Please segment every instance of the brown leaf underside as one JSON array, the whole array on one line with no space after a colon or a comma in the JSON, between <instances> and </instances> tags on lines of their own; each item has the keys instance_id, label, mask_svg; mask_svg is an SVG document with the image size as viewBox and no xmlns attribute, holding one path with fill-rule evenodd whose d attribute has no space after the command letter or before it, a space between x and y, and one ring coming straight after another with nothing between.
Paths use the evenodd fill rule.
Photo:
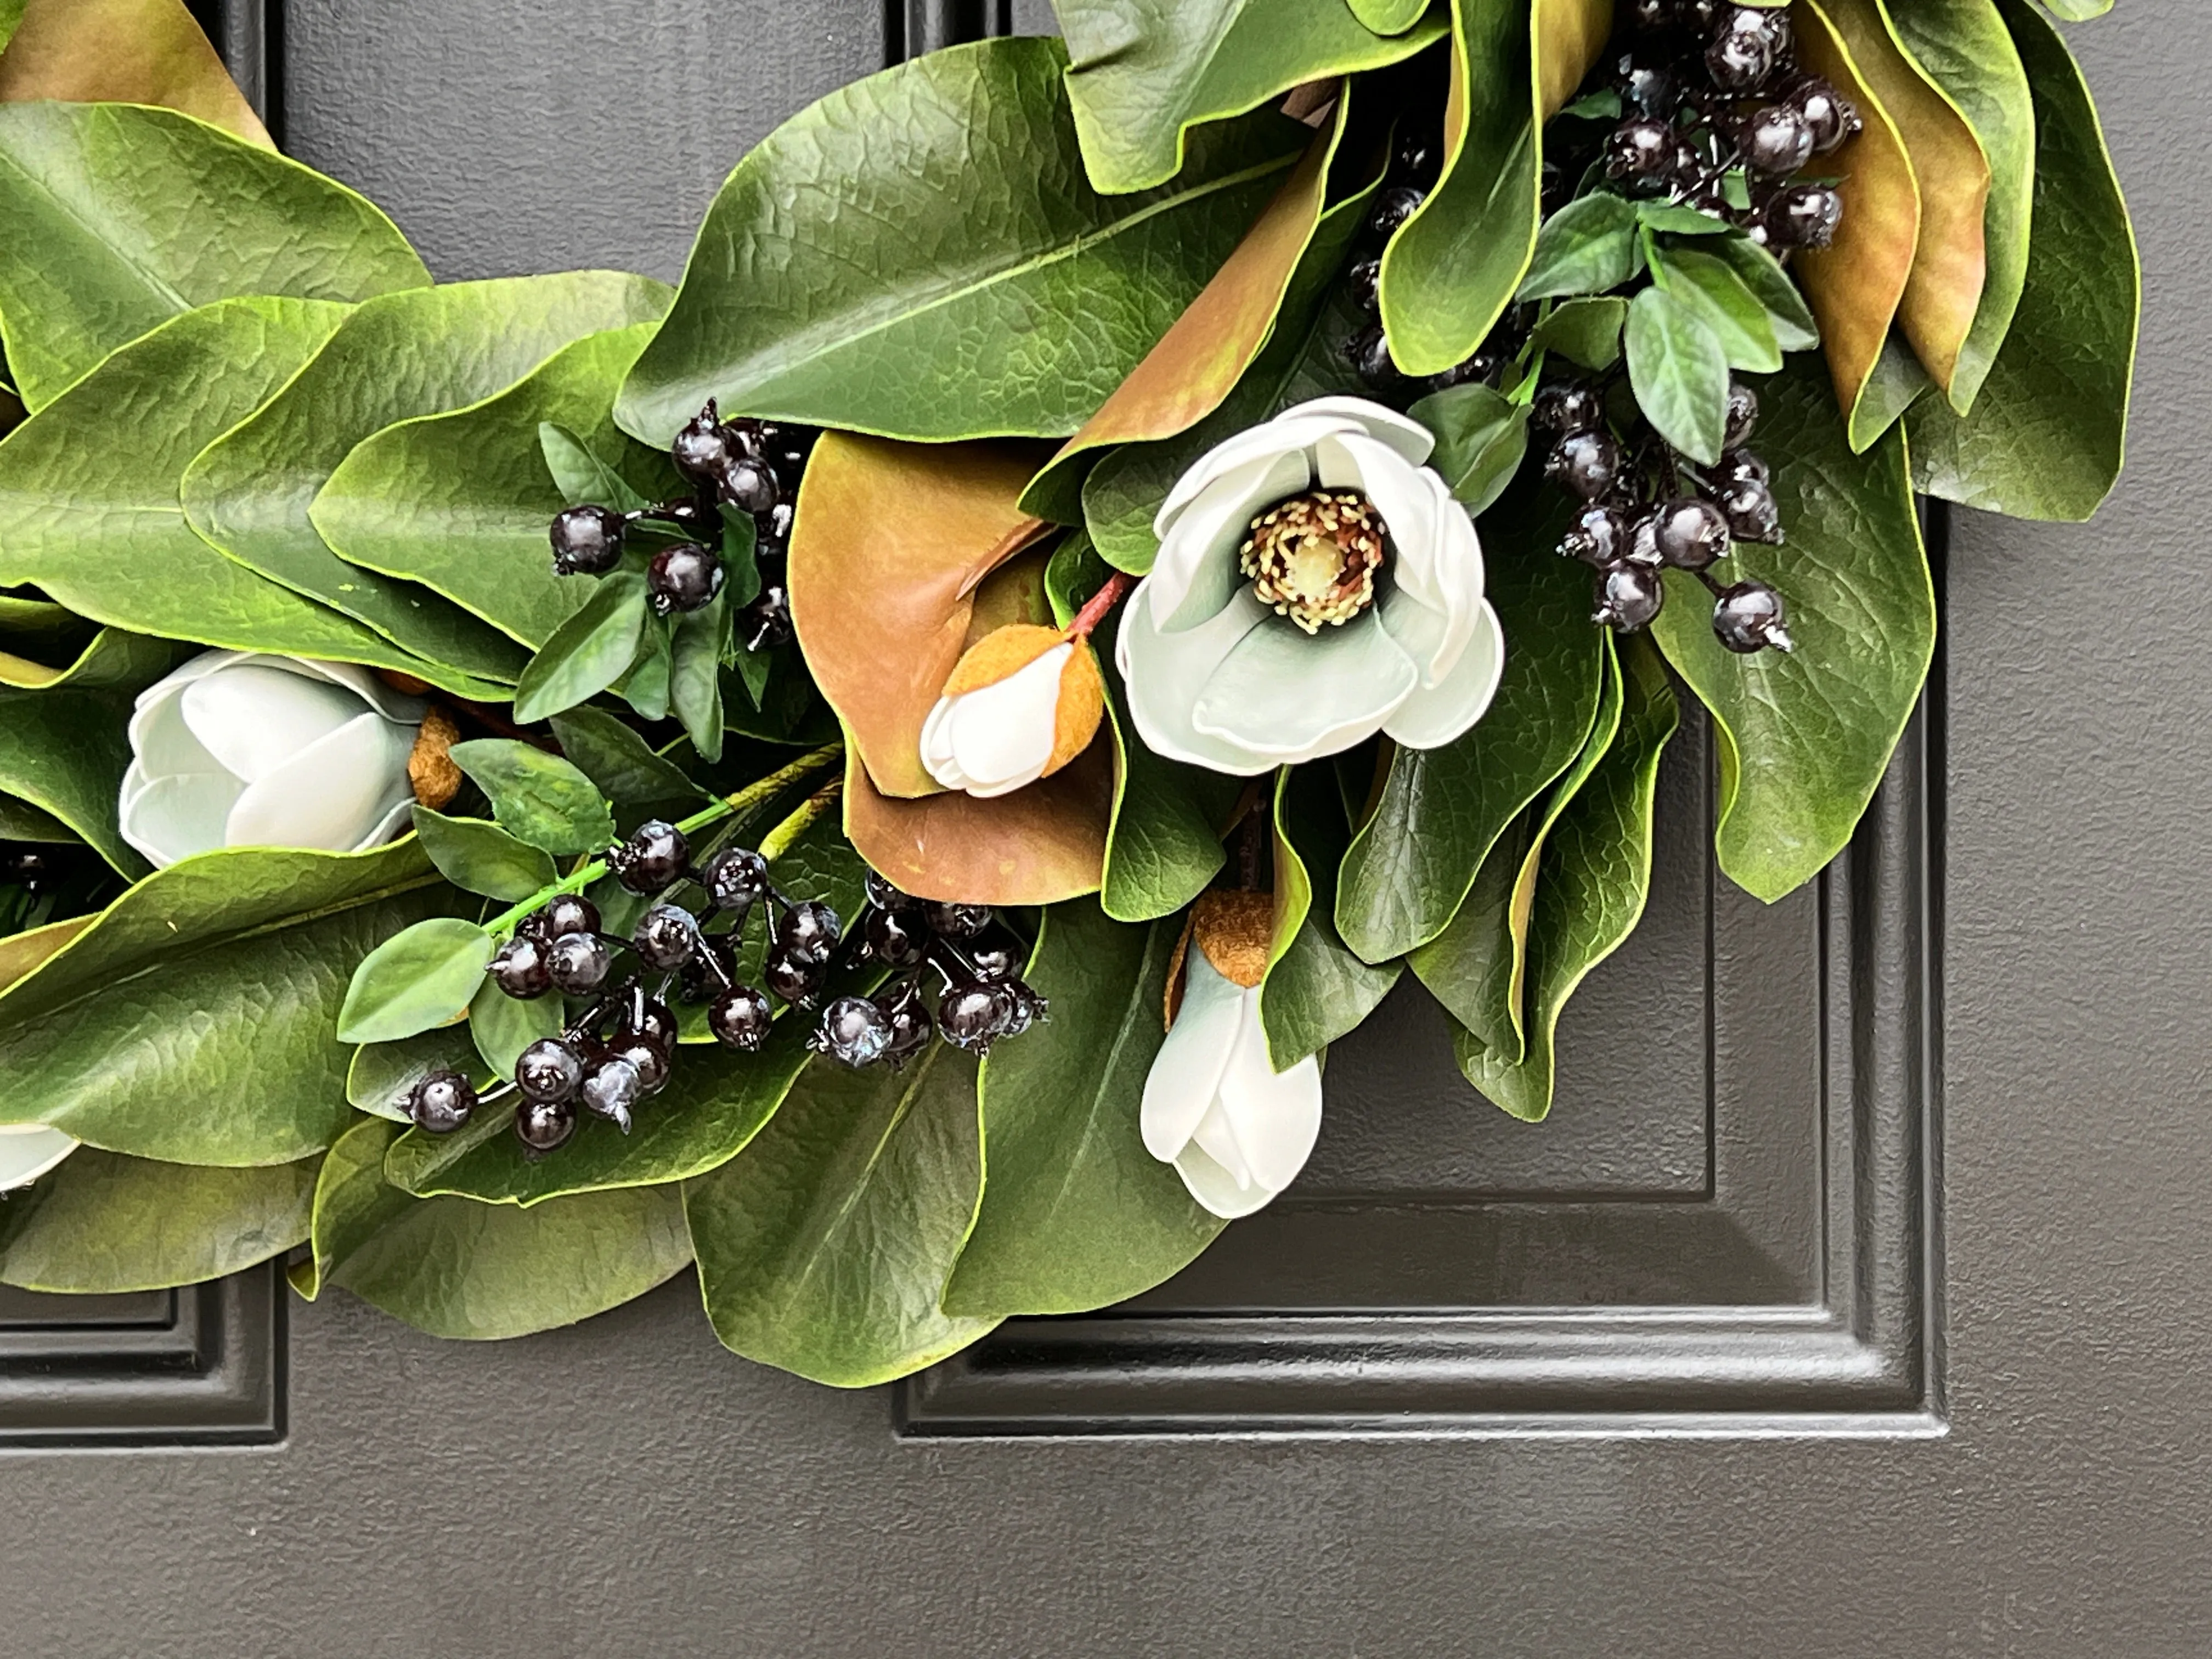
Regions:
<instances>
[{"instance_id":1,"label":"brown leaf underside","mask_svg":"<svg viewBox=\"0 0 2212 1659\"><path fill-rule=\"evenodd\" d=\"M0 58L0 101L118 101L164 106L209 122L264 148L275 148L267 131L181 0L27 0L20 25Z\"/></svg>"},{"instance_id":2,"label":"brown leaf underside","mask_svg":"<svg viewBox=\"0 0 2212 1659\"><path fill-rule=\"evenodd\" d=\"M846 835L870 865L901 888L923 898L1015 905L1049 904L1097 890L1102 879L1114 775L1112 744L1103 729L1080 757L1059 773L1006 796L984 800L952 792L918 799L894 799L877 791L856 755L848 752L846 798Z\"/></svg>"}]
</instances>

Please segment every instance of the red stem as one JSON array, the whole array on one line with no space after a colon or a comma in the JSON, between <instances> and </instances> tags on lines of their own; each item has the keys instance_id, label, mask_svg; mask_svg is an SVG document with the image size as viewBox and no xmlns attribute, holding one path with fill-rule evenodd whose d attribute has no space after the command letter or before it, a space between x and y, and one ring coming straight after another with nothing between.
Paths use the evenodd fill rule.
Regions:
<instances>
[{"instance_id":1,"label":"red stem","mask_svg":"<svg viewBox=\"0 0 2212 1659\"><path fill-rule=\"evenodd\" d=\"M1072 638L1085 638L1100 624L1134 584L1136 579L1126 572L1115 571L1106 582L1079 611L1068 629Z\"/></svg>"}]
</instances>

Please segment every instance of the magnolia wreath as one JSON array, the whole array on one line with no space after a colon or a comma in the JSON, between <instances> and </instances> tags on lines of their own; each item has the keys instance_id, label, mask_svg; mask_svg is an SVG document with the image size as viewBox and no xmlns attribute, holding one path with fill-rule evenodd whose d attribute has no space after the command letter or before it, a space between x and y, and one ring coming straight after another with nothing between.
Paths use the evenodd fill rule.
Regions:
<instances>
[{"instance_id":1,"label":"magnolia wreath","mask_svg":"<svg viewBox=\"0 0 2212 1659\"><path fill-rule=\"evenodd\" d=\"M1686 706L1714 733L1718 869L1769 902L1811 881L1849 841L1920 697L1937 635L1923 498L2033 519L2086 519L2119 471L2140 290L2133 237L2086 84L2051 17L2022 0L1059 0L1062 39L1000 39L929 54L832 92L735 162L676 286L608 270L441 283L374 204L278 153L177 0L28 0L0 62L0 325L10 398L0 482L0 1280L70 1293L179 1285L281 1256L300 1295L335 1285L436 1335L504 1338L584 1319L693 1267L714 1331L735 1352L835 1385L871 1384L940 1360L1012 1316L1095 1309L1157 1285L1297 1181L1322 1123L1322 1058L1403 981L1435 1000L1470 1088L1532 1122L1550 1109L1562 1005L1637 925L1650 882L1656 766Z\"/></svg>"}]
</instances>

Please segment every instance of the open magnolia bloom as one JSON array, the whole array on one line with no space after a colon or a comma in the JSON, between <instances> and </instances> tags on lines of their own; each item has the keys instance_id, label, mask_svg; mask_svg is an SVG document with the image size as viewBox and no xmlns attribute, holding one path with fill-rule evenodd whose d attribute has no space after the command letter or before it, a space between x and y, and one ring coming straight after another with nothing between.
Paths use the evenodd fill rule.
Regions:
<instances>
[{"instance_id":1,"label":"open magnolia bloom","mask_svg":"<svg viewBox=\"0 0 2212 1659\"><path fill-rule=\"evenodd\" d=\"M1233 1219L1261 1210L1296 1178L1316 1146L1323 1107L1318 1059L1309 1055L1279 1073L1273 1067L1261 1018L1259 987L1265 969L1268 900L1260 895L1208 894L1200 898L1186 950L1181 1004L1147 1076L1140 1115L1142 1140L1152 1156L1174 1165L1194 1200L1214 1215Z\"/></svg>"},{"instance_id":2,"label":"open magnolia bloom","mask_svg":"<svg viewBox=\"0 0 2212 1659\"><path fill-rule=\"evenodd\" d=\"M74 1152L81 1143L57 1128L38 1124L0 1125L0 1193L26 1186L54 1168Z\"/></svg>"},{"instance_id":3,"label":"open magnolia bloom","mask_svg":"<svg viewBox=\"0 0 2212 1659\"><path fill-rule=\"evenodd\" d=\"M413 799L408 764L426 708L422 700L395 692L358 666L240 651L215 651L198 656L140 694L128 731L133 757L123 780L120 834L158 867L226 846L270 846L354 852L389 842L404 830Z\"/></svg>"},{"instance_id":4,"label":"open magnolia bloom","mask_svg":"<svg viewBox=\"0 0 2212 1659\"><path fill-rule=\"evenodd\" d=\"M963 655L924 724L919 742L923 763L938 783L980 799L1009 793L1064 768L1088 747L1103 716L1103 690L1100 672L1087 641L1060 629L1035 624L1012 624L993 630Z\"/></svg>"},{"instance_id":5,"label":"open magnolia bloom","mask_svg":"<svg viewBox=\"0 0 2212 1659\"><path fill-rule=\"evenodd\" d=\"M1438 474L1423 465L1434 446L1429 431L1407 417L1363 399L1332 396L1299 405L1218 446L1185 472L1154 521L1161 545L1152 569L1129 599L1116 647L1134 723L1146 744L1165 757L1243 776L1336 753L1381 732L1408 748L1435 748L1463 734L1489 707L1502 672L1505 641L1486 596L1482 559L1473 523Z\"/></svg>"}]
</instances>

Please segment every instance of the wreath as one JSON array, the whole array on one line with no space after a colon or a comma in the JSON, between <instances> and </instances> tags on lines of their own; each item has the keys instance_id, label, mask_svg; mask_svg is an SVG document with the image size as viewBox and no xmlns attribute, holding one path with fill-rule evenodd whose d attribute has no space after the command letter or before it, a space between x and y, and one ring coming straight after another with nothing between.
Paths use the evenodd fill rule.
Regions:
<instances>
[{"instance_id":1,"label":"wreath","mask_svg":"<svg viewBox=\"0 0 2212 1659\"><path fill-rule=\"evenodd\" d=\"M12 396L0 476L0 1280L93 1293L187 1284L281 1256L302 1296L334 1284L436 1335L505 1338L594 1315L695 1266L710 1323L735 1352L837 1385L910 1373L1015 1316L1095 1309L1158 1285L1296 1181L1322 1124L1323 1056L1408 976L1439 1003L1471 1088L1526 1121L1549 1110L1561 1007L1638 924L1651 867L1655 772L1686 699L1717 734L1718 867L1761 901L1810 882L1849 841L1920 697L1937 638L1925 499L2040 520L2086 519L2118 476L2138 317L2136 252L2087 88L2057 28L2028 0L1063 0L1062 40L1002 39L934 52L832 92L740 159L706 216L679 286L610 270L436 283L391 220L346 186L279 155L177 0L29 0L0 63L0 331Z\"/></svg>"}]
</instances>

